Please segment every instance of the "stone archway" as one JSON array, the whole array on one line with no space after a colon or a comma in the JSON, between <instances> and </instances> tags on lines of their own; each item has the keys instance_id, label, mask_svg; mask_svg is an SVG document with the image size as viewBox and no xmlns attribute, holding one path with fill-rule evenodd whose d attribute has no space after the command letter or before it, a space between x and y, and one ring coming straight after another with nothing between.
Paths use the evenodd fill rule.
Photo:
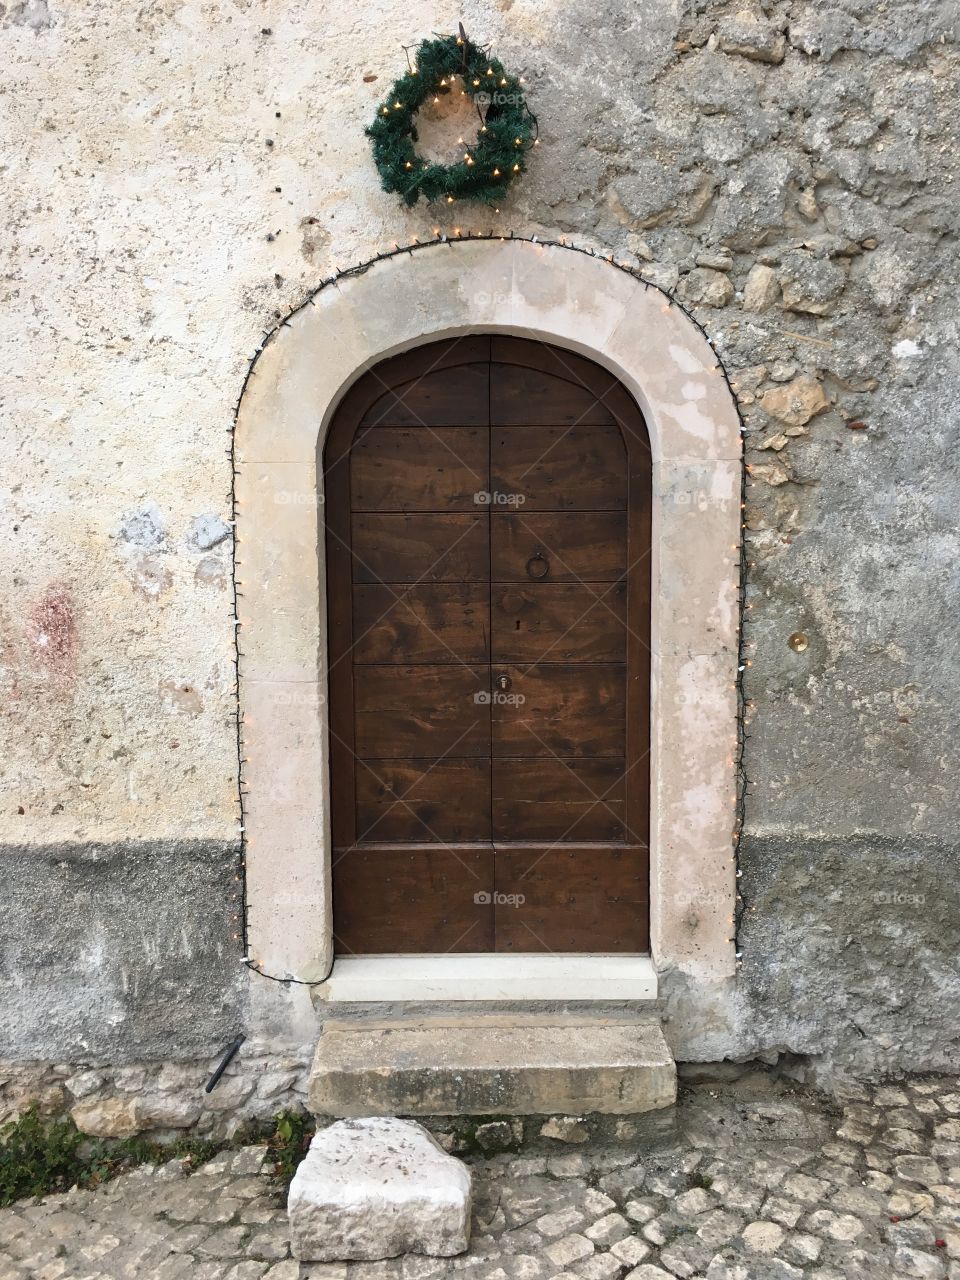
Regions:
<instances>
[{"instance_id":1,"label":"stone archway","mask_svg":"<svg viewBox=\"0 0 960 1280\"><path fill-rule=\"evenodd\" d=\"M651 830L651 954L656 969L681 970L694 980L715 981L735 973L732 924L735 884L731 837L734 821L740 509L742 447L736 406L711 347L695 324L661 292L590 254L526 241L479 239L426 247L377 261L367 271L331 282L275 331L254 364L239 407L235 441L237 516L236 535L249 959L254 969L276 978L316 983L328 972L332 957L322 487L317 458L336 407L351 384L377 360L427 342L470 332L532 336L581 354L611 371L637 401L649 428L653 458Z\"/></svg>"}]
</instances>

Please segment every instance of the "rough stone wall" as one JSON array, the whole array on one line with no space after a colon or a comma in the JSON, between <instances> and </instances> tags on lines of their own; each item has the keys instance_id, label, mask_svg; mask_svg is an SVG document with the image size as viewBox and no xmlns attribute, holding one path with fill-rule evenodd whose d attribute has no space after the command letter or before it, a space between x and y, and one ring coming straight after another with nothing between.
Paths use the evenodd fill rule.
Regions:
<instances>
[{"instance_id":1,"label":"rough stone wall","mask_svg":"<svg viewBox=\"0 0 960 1280\"><path fill-rule=\"evenodd\" d=\"M0 1056L107 1061L185 1057L212 1055L244 1023L245 989L232 968L238 822L227 437L247 361L262 335L332 269L439 226L489 227L485 210L407 210L379 191L362 131L385 87L405 64L401 49L459 16L424 0L354 5L7 0L0 4L5 222L0 360L5 412L2 643L3 773L0 867L6 898ZM706 328L733 375L748 427L748 797L743 855L742 984L721 1026L685 1007L682 990L668 992L685 1057L794 1050L870 1070L960 1065L955 753L952 730L960 683L956 628L958 371L956 297L958 10L952 1L792 0L768 3L471 1L461 11L466 28L526 76L544 144L496 222L506 230L568 237L631 262L679 296Z\"/></svg>"}]
</instances>

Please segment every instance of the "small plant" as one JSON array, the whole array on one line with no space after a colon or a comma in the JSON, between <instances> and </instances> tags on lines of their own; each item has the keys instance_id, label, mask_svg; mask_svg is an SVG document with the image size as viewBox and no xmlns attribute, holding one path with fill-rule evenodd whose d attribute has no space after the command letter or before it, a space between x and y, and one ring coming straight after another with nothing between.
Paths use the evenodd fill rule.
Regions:
<instances>
[{"instance_id":1,"label":"small plant","mask_svg":"<svg viewBox=\"0 0 960 1280\"><path fill-rule=\"evenodd\" d=\"M306 1152L316 1127L312 1118L304 1113L286 1111L277 1115L275 1128L273 1133L268 1140L268 1147L273 1161L275 1174L286 1190Z\"/></svg>"},{"instance_id":2,"label":"small plant","mask_svg":"<svg viewBox=\"0 0 960 1280\"><path fill-rule=\"evenodd\" d=\"M78 1152L84 1140L72 1120L43 1118L35 1106L24 1114L0 1128L0 1206L6 1206L23 1197L68 1189L79 1181L84 1170L84 1163Z\"/></svg>"},{"instance_id":3,"label":"small plant","mask_svg":"<svg viewBox=\"0 0 960 1280\"><path fill-rule=\"evenodd\" d=\"M0 1208L24 1197L51 1194L74 1186L93 1187L137 1165L149 1163L158 1164L181 1158L194 1169L213 1157L226 1143L185 1138L169 1145L138 1137L115 1140L94 1140L80 1132L70 1117L43 1117L35 1106L0 1129Z\"/></svg>"}]
</instances>

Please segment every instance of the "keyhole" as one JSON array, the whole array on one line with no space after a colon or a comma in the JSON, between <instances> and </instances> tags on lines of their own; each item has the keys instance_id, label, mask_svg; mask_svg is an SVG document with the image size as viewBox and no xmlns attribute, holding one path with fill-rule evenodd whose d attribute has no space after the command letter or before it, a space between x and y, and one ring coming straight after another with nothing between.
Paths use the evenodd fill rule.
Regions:
<instances>
[{"instance_id":1,"label":"keyhole","mask_svg":"<svg viewBox=\"0 0 960 1280\"><path fill-rule=\"evenodd\" d=\"M521 621L517 618L515 625L515 628L518 632L521 628Z\"/></svg>"}]
</instances>

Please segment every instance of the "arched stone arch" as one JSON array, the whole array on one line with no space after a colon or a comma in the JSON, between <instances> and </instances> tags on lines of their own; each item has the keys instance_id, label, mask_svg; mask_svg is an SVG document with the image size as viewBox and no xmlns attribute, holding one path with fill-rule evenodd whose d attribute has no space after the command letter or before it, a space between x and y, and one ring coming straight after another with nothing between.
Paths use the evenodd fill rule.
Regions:
<instances>
[{"instance_id":1,"label":"arched stone arch","mask_svg":"<svg viewBox=\"0 0 960 1280\"><path fill-rule=\"evenodd\" d=\"M236 535L249 957L253 968L274 977L315 983L328 972L332 952L327 755L325 591L320 453L333 412L350 384L379 360L422 343L472 332L536 337L587 356L616 375L640 405L650 433L653 458L651 801L651 943L654 965L709 982L734 973L732 922L735 887L731 834L734 822L740 510L742 445L736 405L710 345L688 316L659 291L591 254L526 241L477 239L442 244L392 256L326 286L273 333L251 370L238 410L236 433Z\"/></svg>"}]
</instances>

